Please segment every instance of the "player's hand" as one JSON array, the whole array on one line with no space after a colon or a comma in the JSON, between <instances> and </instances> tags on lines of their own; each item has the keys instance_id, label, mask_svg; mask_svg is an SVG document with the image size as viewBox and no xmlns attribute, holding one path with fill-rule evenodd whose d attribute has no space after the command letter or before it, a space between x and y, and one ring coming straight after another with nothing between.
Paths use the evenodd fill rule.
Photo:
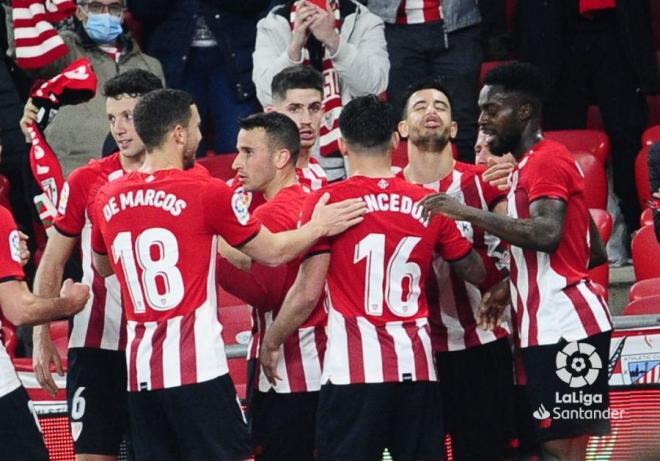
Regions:
<instances>
[{"instance_id":1,"label":"player's hand","mask_svg":"<svg viewBox=\"0 0 660 461\"><path fill-rule=\"evenodd\" d=\"M271 346L264 340L260 349L259 358L264 373L267 379L272 386L276 386L278 380L281 381L282 379L277 373L277 365L280 355L280 348L278 347Z\"/></svg>"},{"instance_id":2,"label":"player's hand","mask_svg":"<svg viewBox=\"0 0 660 461\"><path fill-rule=\"evenodd\" d=\"M20 121L20 127L25 137L26 143L31 143L31 138L29 128L32 124L36 123L38 114L38 108L32 103L32 99L30 97L24 107L24 112L22 117Z\"/></svg>"},{"instance_id":3,"label":"player's hand","mask_svg":"<svg viewBox=\"0 0 660 461\"><path fill-rule=\"evenodd\" d=\"M90 296L90 290L88 285L81 283L74 283L71 279L67 279L63 284L59 296L67 301L67 311L65 315L70 316L80 312L84 307Z\"/></svg>"},{"instance_id":4,"label":"player's hand","mask_svg":"<svg viewBox=\"0 0 660 461\"><path fill-rule=\"evenodd\" d=\"M329 49L330 53L334 54L337 50L339 46L340 38L335 28L336 18L328 2L326 9L322 9L314 5L316 11L309 27L309 29L316 39L320 41L325 47Z\"/></svg>"},{"instance_id":5,"label":"player's hand","mask_svg":"<svg viewBox=\"0 0 660 461\"><path fill-rule=\"evenodd\" d=\"M483 295L479 308L478 316L479 324L484 330L493 330L501 324L507 309L511 304L511 298L509 284L509 279L507 277L492 287Z\"/></svg>"},{"instance_id":6,"label":"player's hand","mask_svg":"<svg viewBox=\"0 0 660 461\"><path fill-rule=\"evenodd\" d=\"M652 195L654 199L660 200L660 189L657 189L659 190L655 192L654 191Z\"/></svg>"},{"instance_id":7,"label":"player's hand","mask_svg":"<svg viewBox=\"0 0 660 461\"><path fill-rule=\"evenodd\" d=\"M57 395L58 387L53 378L50 369L52 363L58 375L64 376L64 372L60 355L52 341L49 330L48 324L40 325L35 327L33 335L33 369L38 382L43 390L47 392L52 396Z\"/></svg>"},{"instance_id":8,"label":"player's hand","mask_svg":"<svg viewBox=\"0 0 660 461\"><path fill-rule=\"evenodd\" d=\"M319 226L322 231L322 236L334 236L361 222L366 211L366 205L363 200L358 198L345 200L328 205L327 203L330 197L329 193L324 193L315 207L312 217L312 222Z\"/></svg>"},{"instance_id":9,"label":"player's hand","mask_svg":"<svg viewBox=\"0 0 660 461\"><path fill-rule=\"evenodd\" d=\"M441 214L455 220L459 220L464 219L469 208L446 193L438 193L436 194L432 194L424 198L421 203L422 204L424 217L430 218L438 214Z\"/></svg>"},{"instance_id":10,"label":"player's hand","mask_svg":"<svg viewBox=\"0 0 660 461\"><path fill-rule=\"evenodd\" d=\"M509 187L508 179L510 174L514 168L514 163L502 162L498 163L491 159L488 159L487 163L488 167L486 171L482 175L482 179L487 182L492 186L497 188L500 190L507 190Z\"/></svg>"},{"instance_id":11,"label":"player's hand","mask_svg":"<svg viewBox=\"0 0 660 461\"><path fill-rule=\"evenodd\" d=\"M302 50L306 43L310 34L309 27L313 20L317 12L315 5L302 1L298 3L295 14L295 19L292 31L292 38L288 48L288 52L289 58L296 63L302 59Z\"/></svg>"},{"instance_id":12,"label":"player's hand","mask_svg":"<svg viewBox=\"0 0 660 461\"><path fill-rule=\"evenodd\" d=\"M20 263L23 267L27 264L30 258L30 254L27 243L29 237L25 234L19 230L19 249Z\"/></svg>"}]
</instances>

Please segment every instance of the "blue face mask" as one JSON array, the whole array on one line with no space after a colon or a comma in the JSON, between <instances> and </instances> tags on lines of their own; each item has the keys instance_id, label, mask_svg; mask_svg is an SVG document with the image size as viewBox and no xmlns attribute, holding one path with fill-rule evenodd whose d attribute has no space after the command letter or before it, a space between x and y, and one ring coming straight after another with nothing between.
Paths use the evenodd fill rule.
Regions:
<instances>
[{"instance_id":1,"label":"blue face mask","mask_svg":"<svg viewBox=\"0 0 660 461\"><path fill-rule=\"evenodd\" d=\"M85 30L91 39L98 43L103 44L111 43L122 33L121 18L107 13L101 14L89 14L86 22L84 25Z\"/></svg>"}]
</instances>

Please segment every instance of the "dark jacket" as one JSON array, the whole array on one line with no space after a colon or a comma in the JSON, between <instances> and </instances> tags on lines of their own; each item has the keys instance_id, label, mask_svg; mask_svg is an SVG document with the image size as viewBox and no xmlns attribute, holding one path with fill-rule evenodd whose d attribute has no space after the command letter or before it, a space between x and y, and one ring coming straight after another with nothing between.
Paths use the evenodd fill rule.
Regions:
<instances>
[{"instance_id":1,"label":"dark jacket","mask_svg":"<svg viewBox=\"0 0 660 461\"><path fill-rule=\"evenodd\" d=\"M168 86L179 89L183 82L185 65L196 26L195 15L201 14L215 37L222 60L227 63L231 82L237 102L255 97L255 90L252 80L252 53L254 49L256 33L256 23L268 5L269 0L128 0L128 7L135 17L142 23L144 30L146 52L159 59L162 64Z\"/></svg>"},{"instance_id":2,"label":"dark jacket","mask_svg":"<svg viewBox=\"0 0 660 461\"><path fill-rule=\"evenodd\" d=\"M660 142L656 142L651 148L649 152L648 163L650 184L652 193L657 192L660 188ZM654 213L654 225L656 238L660 243L660 210L656 210Z\"/></svg>"}]
</instances>

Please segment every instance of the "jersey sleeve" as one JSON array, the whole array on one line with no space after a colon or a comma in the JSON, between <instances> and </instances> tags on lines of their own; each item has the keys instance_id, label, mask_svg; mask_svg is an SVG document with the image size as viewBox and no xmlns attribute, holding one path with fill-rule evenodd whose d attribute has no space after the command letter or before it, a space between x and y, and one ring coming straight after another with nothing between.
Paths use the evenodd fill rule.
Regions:
<instances>
[{"instance_id":1,"label":"jersey sleeve","mask_svg":"<svg viewBox=\"0 0 660 461\"><path fill-rule=\"evenodd\" d=\"M60 197L57 215L54 221L54 225L58 232L69 237L75 237L79 236L85 224L85 213L88 200L89 177L85 174L85 170L81 168L73 171L64 185Z\"/></svg>"},{"instance_id":2,"label":"jersey sleeve","mask_svg":"<svg viewBox=\"0 0 660 461\"><path fill-rule=\"evenodd\" d=\"M102 234L101 228L103 224L104 220L102 209L105 196L102 189L96 196L92 205L91 204L90 212L92 215L92 220L91 245L93 251L99 254L107 254L108 252L106 244Z\"/></svg>"},{"instance_id":3,"label":"jersey sleeve","mask_svg":"<svg viewBox=\"0 0 660 461\"><path fill-rule=\"evenodd\" d=\"M449 262L460 260L468 254L473 247L468 240L461 235L456 226L455 222L443 216L435 216L434 223L437 227L436 248L442 258Z\"/></svg>"},{"instance_id":4,"label":"jersey sleeve","mask_svg":"<svg viewBox=\"0 0 660 461\"><path fill-rule=\"evenodd\" d=\"M302 207L301 216L301 225L310 221L312 217L314 209L322 194L322 192L318 191L310 194L305 200ZM321 253L329 252L331 248L331 244L329 238L322 238L315 243L307 252L305 257L313 256L313 255Z\"/></svg>"},{"instance_id":5,"label":"jersey sleeve","mask_svg":"<svg viewBox=\"0 0 660 461\"><path fill-rule=\"evenodd\" d=\"M0 282L15 280L22 280L24 275L21 263L20 252L20 236L13 218L10 211L0 205Z\"/></svg>"},{"instance_id":6,"label":"jersey sleeve","mask_svg":"<svg viewBox=\"0 0 660 461\"><path fill-rule=\"evenodd\" d=\"M480 175L475 175L475 181L477 181L483 193L484 198L488 207L492 211L496 205L507 198L508 190L501 190L493 186L487 182L482 180Z\"/></svg>"},{"instance_id":7,"label":"jersey sleeve","mask_svg":"<svg viewBox=\"0 0 660 461\"><path fill-rule=\"evenodd\" d=\"M261 223L249 215L249 204L242 193L235 193L221 180L211 178L205 184L202 199L207 224L213 232L221 236L232 246L236 247L241 246L253 239L259 232L261 228Z\"/></svg>"},{"instance_id":8,"label":"jersey sleeve","mask_svg":"<svg viewBox=\"0 0 660 461\"><path fill-rule=\"evenodd\" d=\"M575 164L571 165L569 160L559 157L553 158L549 155L545 155L541 158L532 158L524 168L523 173L525 178L521 182L523 186L527 189L529 202L542 198L556 199L560 200L567 201L575 188L579 173ZM544 159L552 159L552 161L544 161Z\"/></svg>"}]
</instances>

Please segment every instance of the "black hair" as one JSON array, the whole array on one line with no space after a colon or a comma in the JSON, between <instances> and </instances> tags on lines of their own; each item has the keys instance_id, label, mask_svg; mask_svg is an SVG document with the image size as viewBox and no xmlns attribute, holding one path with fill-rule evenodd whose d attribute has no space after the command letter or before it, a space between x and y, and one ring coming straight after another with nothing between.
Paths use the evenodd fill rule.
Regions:
<instances>
[{"instance_id":1,"label":"black hair","mask_svg":"<svg viewBox=\"0 0 660 461\"><path fill-rule=\"evenodd\" d=\"M103 96L116 98L124 94L128 94L132 97L137 97L154 90L162 89L163 85L160 79L154 74L148 71L141 69L131 69L119 74L106 81L103 87Z\"/></svg>"},{"instance_id":2,"label":"black hair","mask_svg":"<svg viewBox=\"0 0 660 461\"><path fill-rule=\"evenodd\" d=\"M133 116L134 125L137 132L144 144L147 152L159 147L163 144L166 134L177 125L187 127L192 116L191 107L194 103L192 96L185 91L170 89L158 89L147 93L139 99L134 109Z\"/></svg>"},{"instance_id":3,"label":"black hair","mask_svg":"<svg viewBox=\"0 0 660 461\"><path fill-rule=\"evenodd\" d=\"M339 125L342 137L353 148L357 150L371 150L375 148L381 149L387 146L396 128L397 122L392 106L386 102L380 101L376 95L368 95L353 99L343 108L339 120Z\"/></svg>"},{"instance_id":4,"label":"black hair","mask_svg":"<svg viewBox=\"0 0 660 461\"><path fill-rule=\"evenodd\" d=\"M509 64L503 65L494 69L487 74L484 80L485 85L496 86L502 86L505 92L517 93L526 97L538 107L542 102L544 95L544 77L540 70L532 64L519 62L515 62Z\"/></svg>"},{"instance_id":5,"label":"black hair","mask_svg":"<svg viewBox=\"0 0 660 461\"><path fill-rule=\"evenodd\" d=\"M407 108L409 100L413 94L419 91L427 89L434 89L444 94L449 102L450 109L454 108L451 94L445 85L443 80L437 77L430 77L415 81L407 87L403 95L403 99L402 118L405 119L407 115Z\"/></svg>"},{"instance_id":6,"label":"black hair","mask_svg":"<svg viewBox=\"0 0 660 461\"><path fill-rule=\"evenodd\" d=\"M311 89L316 90L323 94L323 77L321 73L312 67L300 65L296 65L284 69L274 76L271 85L271 91L273 100L284 100L288 90L301 89Z\"/></svg>"},{"instance_id":7,"label":"black hair","mask_svg":"<svg viewBox=\"0 0 660 461\"><path fill-rule=\"evenodd\" d=\"M300 139L298 127L290 118L285 115L275 112L257 113L244 118L239 121L239 128L248 131L256 129L263 129L266 133L268 145L271 150L286 149L290 152L293 165L296 164L300 150Z\"/></svg>"}]
</instances>

